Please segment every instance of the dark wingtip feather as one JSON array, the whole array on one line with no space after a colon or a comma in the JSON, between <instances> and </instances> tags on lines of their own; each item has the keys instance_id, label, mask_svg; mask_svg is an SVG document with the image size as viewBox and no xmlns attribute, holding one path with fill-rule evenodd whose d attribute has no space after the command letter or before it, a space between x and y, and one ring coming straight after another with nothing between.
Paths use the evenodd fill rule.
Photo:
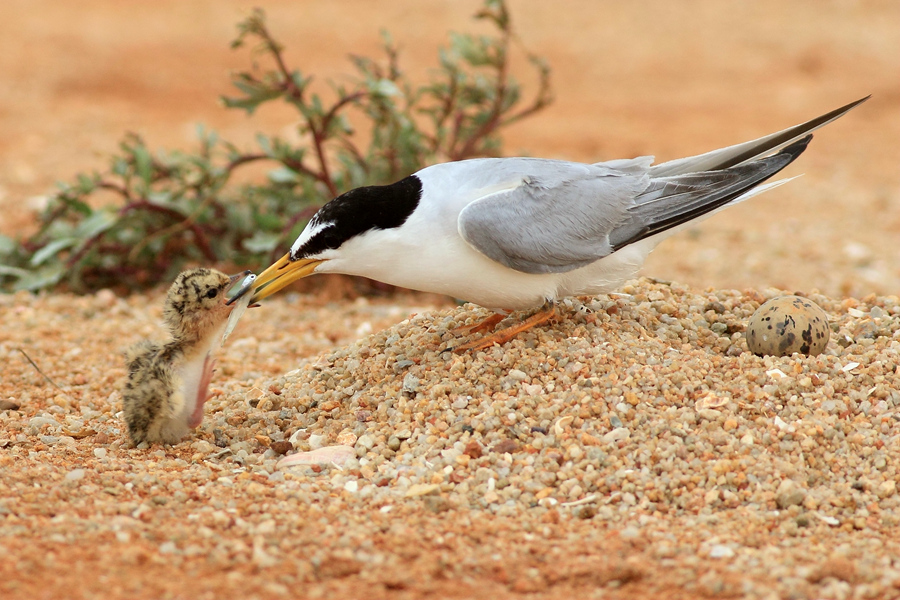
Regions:
<instances>
[{"instance_id":1,"label":"dark wingtip feather","mask_svg":"<svg viewBox=\"0 0 900 600\"><path fill-rule=\"evenodd\" d=\"M696 174L690 174L668 178L661 178L655 181L687 179L700 175L723 176L740 172L747 174L741 185L718 190L712 184L705 194L694 200L703 200L699 204L695 202L688 204L673 202L664 205L662 213L658 209L652 220L636 231L629 231L626 226L621 229L625 239L615 240L615 232L610 235L610 243L615 251L635 242L673 228L709 213L722 207L766 181L788 166L804 152L813 138L811 133L783 148L776 154L743 165Z\"/></svg>"},{"instance_id":2,"label":"dark wingtip feather","mask_svg":"<svg viewBox=\"0 0 900 600\"><path fill-rule=\"evenodd\" d=\"M788 163L789 164L804 152L813 138L813 134L808 134L807 136L782 149L778 154L787 154L791 157Z\"/></svg>"},{"instance_id":3,"label":"dark wingtip feather","mask_svg":"<svg viewBox=\"0 0 900 600\"><path fill-rule=\"evenodd\" d=\"M762 155L767 151L777 148L805 131L812 131L842 116L871 97L869 95L797 126L785 130L781 135L770 140L765 146L753 148L742 154L735 156L729 160L717 166L716 169L723 169L738 165L746 161Z\"/></svg>"},{"instance_id":4,"label":"dark wingtip feather","mask_svg":"<svg viewBox=\"0 0 900 600\"><path fill-rule=\"evenodd\" d=\"M748 163L754 160L771 154L825 125L839 118L872 96L867 96L806 122L758 139L711 151L700 155L678 159L652 166L650 171L651 177L662 177L683 175L689 173L724 169Z\"/></svg>"}]
</instances>

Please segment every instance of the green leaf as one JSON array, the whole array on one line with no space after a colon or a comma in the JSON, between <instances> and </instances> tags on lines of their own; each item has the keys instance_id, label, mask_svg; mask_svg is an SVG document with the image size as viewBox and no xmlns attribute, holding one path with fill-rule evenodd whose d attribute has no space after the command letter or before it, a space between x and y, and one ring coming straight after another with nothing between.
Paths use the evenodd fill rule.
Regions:
<instances>
[{"instance_id":1,"label":"green leaf","mask_svg":"<svg viewBox=\"0 0 900 600\"><path fill-rule=\"evenodd\" d=\"M10 254L16 249L17 245L15 241L11 238L7 236L0 234L0 255L5 255Z\"/></svg>"},{"instance_id":2,"label":"green leaf","mask_svg":"<svg viewBox=\"0 0 900 600\"><path fill-rule=\"evenodd\" d=\"M269 155L273 155L273 149L271 139L267 136L261 133L257 133L256 139L258 144L265 154Z\"/></svg>"},{"instance_id":3,"label":"green leaf","mask_svg":"<svg viewBox=\"0 0 900 600\"><path fill-rule=\"evenodd\" d=\"M95 187L95 178L89 176L85 174L78 174L77 177L78 182L78 186L80 193L85 194L89 194L94 191Z\"/></svg>"},{"instance_id":4,"label":"green leaf","mask_svg":"<svg viewBox=\"0 0 900 600\"><path fill-rule=\"evenodd\" d=\"M273 170L268 173L268 177L271 182L280 184L289 183L296 183L299 179L298 174L294 171L286 167L282 167Z\"/></svg>"},{"instance_id":5,"label":"green leaf","mask_svg":"<svg viewBox=\"0 0 900 600\"><path fill-rule=\"evenodd\" d=\"M452 34L452 47L459 53L466 62L473 66L483 66L492 65L494 61L490 54L490 43L484 38L479 38L469 35Z\"/></svg>"},{"instance_id":6,"label":"green leaf","mask_svg":"<svg viewBox=\"0 0 900 600\"><path fill-rule=\"evenodd\" d=\"M61 194L56 197L62 202L82 215L87 216L91 215L93 211L88 204L76 197L69 196L68 194Z\"/></svg>"},{"instance_id":7,"label":"green leaf","mask_svg":"<svg viewBox=\"0 0 900 600\"><path fill-rule=\"evenodd\" d=\"M142 180L148 184L152 181L152 158L147 150L144 146L135 146L133 149L133 153L135 164L135 170L137 174Z\"/></svg>"},{"instance_id":8,"label":"green leaf","mask_svg":"<svg viewBox=\"0 0 900 600\"><path fill-rule=\"evenodd\" d=\"M25 269L10 266L2 264L0 264L0 275L11 276L21 278L29 275L31 272Z\"/></svg>"},{"instance_id":9,"label":"green leaf","mask_svg":"<svg viewBox=\"0 0 900 600\"><path fill-rule=\"evenodd\" d=\"M120 157L115 157L113 160L111 169L112 173L120 177L125 177L127 174L129 169L128 162L124 158Z\"/></svg>"},{"instance_id":10,"label":"green leaf","mask_svg":"<svg viewBox=\"0 0 900 600\"><path fill-rule=\"evenodd\" d=\"M247 251L255 253L265 253L270 252L276 248L282 237L278 234L267 232L257 231L252 237L244 240L242 244Z\"/></svg>"},{"instance_id":11,"label":"green leaf","mask_svg":"<svg viewBox=\"0 0 900 600\"><path fill-rule=\"evenodd\" d=\"M509 55L513 39L519 47L504 0L482 0L477 15L494 32L487 35L451 34L449 49L440 50L431 76L422 83L411 80L401 68L398 46L385 31L377 56L353 56L347 73L311 90L312 77L284 61L290 57L268 29L263 12L256 11L239 23L235 46L243 46L250 56L247 67L230 78L233 88L221 101L224 106L244 109L251 115L263 102L284 101L295 113L290 132L280 139L274 131L257 133L257 146L248 151L198 124L196 149L151 151L138 134L125 134L103 172L87 172L61 185L41 217L39 230L20 243L0 236L0 283L6 292L18 283L18 289L37 289L68 281L71 285L100 286L124 283L137 287L161 282L190 262L215 257L228 261L256 260L301 231L305 223L297 222L285 233L291 215L330 200L330 188L341 192L355 187L389 183L417 170L439 158L466 158L481 154L500 155L500 129L545 107L552 99L547 63L525 51L525 56L538 74L536 91L525 101L516 71ZM189 240L204 237L210 246L207 257ZM328 165L328 185L315 174ZM143 274L122 281L123 271ZM79 260L67 268L67 259L77 252ZM268 177L259 177L260 168L268 162ZM78 251L95 239L90 252ZM30 257L24 248L39 248ZM137 243L142 250L130 254Z\"/></svg>"},{"instance_id":12,"label":"green leaf","mask_svg":"<svg viewBox=\"0 0 900 600\"><path fill-rule=\"evenodd\" d=\"M236 108L245 110L250 115L252 115L256 108L258 103L246 100L246 99L233 98L224 96L220 96L220 104L226 108Z\"/></svg>"},{"instance_id":13,"label":"green leaf","mask_svg":"<svg viewBox=\"0 0 900 600\"><path fill-rule=\"evenodd\" d=\"M84 240L89 239L108 229L117 222L117 216L111 211L107 209L98 209L89 217L81 222L76 228L74 234Z\"/></svg>"},{"instance_id":14,"label":"green leaf","mask_svg":"<svg viewBox=\"0 0 900 600\"><path fill-rule=\"evenodd\" d=\"M376 95L389 97L400 96L401 94L400 90L394 82L388 79L381 79L372 83L369 87L371 93Z\"/></svg>"},{"instance_id":15,"label":"green leaf","mask_svg":"<svg viewBox=\"0 0 900 600\"><path fill-rule=\"evenodd\" d=\"M291 71L291 79L295 86L302 92L306 86L309 82L311 78L304 78L300 71Z\"/></svg>"},{"instance_id":16,"label":"green leaf","mask_svg":"<svg viewBox=\"0 0 900 600\"><path fill-rule=\"evenodd\" d=\"M276 230L281 228L283 220L279 215L264 213L256 213L253 218L256 225L260 230Z\"/></svg>"},{"instance_id":17,"label":"green leaf","mask_svg":"<svg viewBox=\"0 0 900 600\"><path fill-rule=\"evenodd\" d=\"M147 199L154 204L169 206L171 208L173 203L178 199L174 197L172 190L155 190L147 193Z\"/></svg>"},{"instance_id":18,"label":"green leaf","mask_svg":"<svg viewBox=\"0 0 900 600\"><path fill-rule=\"evenodd\" d=\"M29 262L32 267L38 267L50 258L65 249L77 245L81 240L76 237L66 237L58 239L52 241L34 253Z\"/></svg>"},{"instance_id":19,"label":"green leaf","mask_svg":"<svg viewBox=\"0 0 900 600\"><path fill-rule=\"evenodd\" d=\"M66 267L61 263L49 265L45 268L30 272L18 279L13 288L16 291L26 290L29 291L35 291L56 285L66 273Z\"/></svg>"}]
</instances>

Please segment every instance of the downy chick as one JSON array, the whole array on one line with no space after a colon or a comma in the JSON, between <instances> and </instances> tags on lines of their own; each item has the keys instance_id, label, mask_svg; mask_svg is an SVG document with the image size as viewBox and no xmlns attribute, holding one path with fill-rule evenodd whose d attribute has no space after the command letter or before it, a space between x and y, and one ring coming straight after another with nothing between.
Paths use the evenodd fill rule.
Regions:
<instances>
[{"instance_id":1,"label":"downy chick","mask_svg":"<svg viewBox=\"0 0 900 600\"><path fill-rule=\"evenodd\" d=\"M226 304L226 292L233 282L244 274L231 277L213 269L197 268L181 273L168 291L163 312L164 322L171 335L171 340L163 344L147 341L140 342L126 351L128 376L123 393L124 413L130 436L135 444L146 442L178 443L191 429L200 426L214 365L212 352L234 306Z\"/></svg>"}]
</instances>

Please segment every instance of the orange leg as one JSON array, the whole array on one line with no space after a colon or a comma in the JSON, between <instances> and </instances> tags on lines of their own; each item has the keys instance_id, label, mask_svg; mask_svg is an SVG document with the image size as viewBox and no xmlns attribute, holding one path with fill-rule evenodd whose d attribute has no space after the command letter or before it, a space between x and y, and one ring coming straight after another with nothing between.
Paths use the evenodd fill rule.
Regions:
<instances>
[{"instance_id":1,"label":"orange leg","mask_svg":"<svg viewBox=\"0 0 900 600\"><path fill-rule=\"evenodd\" d=\"M470 351L479 351L490 347L495 344L504 344L520 333L527 330L550 321L556 317L556 308L555 304L549 303L527 319L515 325L495 332L457 347L453 349L454 352L459 353Z\"/></svg>"},{"instance_id":2,"label":"orange leg","mask_svg":"<svg viewBox=\"0 0 900 600\"><path fill-rule=\"evenodd\" d=\"M470 325L464 325L453 329L449 332L457 336L466 336L475 333L485 331L492 329L509 314L495 313L482 320Z\"/></svg>"}]
</instances>

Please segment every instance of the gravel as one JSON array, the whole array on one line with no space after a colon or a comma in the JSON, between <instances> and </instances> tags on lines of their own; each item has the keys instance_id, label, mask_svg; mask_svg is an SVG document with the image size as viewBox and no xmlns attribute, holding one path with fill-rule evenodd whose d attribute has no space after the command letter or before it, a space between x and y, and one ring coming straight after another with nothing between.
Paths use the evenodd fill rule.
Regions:
<instances>
[{"instance_id":1,"label":"gravel","mask_svg":"<svg viewBox=\"0 0 900 600\"><path fill-rule=\"evenodd\" d=\"M288 595L300 585L311 595L337 595L364 584L382 592L539 593L561 595L600 588L641 594L738 595L749 598L890 597L900 586L896 449L900 435L900 300L894 296L839 300L808 294L827 313L833 337L822 355L759 358L747 351L742 329L755 308L781 291L704 290L640 280L613 296L564 301L559 323L522 334L507 345L464 356L445 351L457 342L447 331L488 314L476 307L426 309L414 306L417 296L399 298L394 305L365 301L329 307L303 296L290 296L247 314L221 355L204 423L194 436L173 447L130 448L122 421L116 381L123 375L117 348L156 331L157 298L4 296L0 360L11 366L1 391L21 408L1 411L0 552L21 577L45 574L48 551L61 562L93 547L92 570L110 575L123 565L145 564L175 572L222 573L260 597ZM136 598L177 593L213 594L220 581L174 574L171 582L149 576L123 588ZM344 443L356 451L345 462L277 468L284 457ZM21 346L62 389L56 389L20 357ZM364 323L379 332L356 339ZM71 326L74 313L89 326Z\"/></svg>"}]
</instances>

